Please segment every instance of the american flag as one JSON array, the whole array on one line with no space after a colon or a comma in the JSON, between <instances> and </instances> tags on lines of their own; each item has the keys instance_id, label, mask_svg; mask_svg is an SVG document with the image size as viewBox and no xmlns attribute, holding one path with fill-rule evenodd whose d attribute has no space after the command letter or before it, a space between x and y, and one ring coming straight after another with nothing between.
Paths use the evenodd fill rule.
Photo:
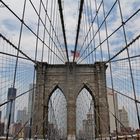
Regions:
<instances>
[{"instance_id":1,"label":"american flag","mask_svg":"<svg viewBox=\"0 0 140 140\"><path fill-rule=\"evenodd\" d=\"M80 52L78 51L76 51L75 56L75 57L79 57L80 56ZM71 50L71 56L74 56L74 53L75 51Z\"/></svg>"}]
</instances>

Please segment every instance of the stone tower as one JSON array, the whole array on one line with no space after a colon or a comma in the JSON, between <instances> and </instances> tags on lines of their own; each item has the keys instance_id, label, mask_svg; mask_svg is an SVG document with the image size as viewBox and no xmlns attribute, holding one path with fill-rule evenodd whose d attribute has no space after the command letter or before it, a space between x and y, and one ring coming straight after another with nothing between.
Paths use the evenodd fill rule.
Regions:
<instances>
[{"instance_id":1,"label":"stone tower","mask_svg":"<svg viewBox=\"0 0 140 140\"><path fill-rule=\"evenodd\" d=\"M36 66L37 77L36 78L36 84L37 88L36 90L35 97L34 112L38 112L34 115L33 119L32 134L33 137L37 132L39 138L43 137L43 135L47 133L48 115L48 103L51 96L55 89L58 87L62 90L67 102L67 140L76 140L76 100L78 95L83 88L86 88L90 93L94 100L95 114L96 133L96 137L97 137L102 134L102 137L110 135L109 134L109 115L107 99L106 82L106 69L107 67L104 62L97 62L94 64L89 64L91 65L84 64L68 63L64 64L52 65L45 63L38 62Z\"/></svg>"}]
</instances>

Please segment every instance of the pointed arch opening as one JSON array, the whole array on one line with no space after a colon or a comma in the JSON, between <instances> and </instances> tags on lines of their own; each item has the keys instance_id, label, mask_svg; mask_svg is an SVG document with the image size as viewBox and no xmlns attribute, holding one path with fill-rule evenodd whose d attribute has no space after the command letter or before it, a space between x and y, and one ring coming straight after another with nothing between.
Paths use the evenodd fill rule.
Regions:
<instances>
[{"instance_id":1,"label":"pointed arch opening","mask_svg":"<svg viewBox=\"0 0 140 140\"><path fill-rule=\"evenodd\" d=\"M80 91L77 97L76 102L76 132L77 138L78 140L82 139L86 139L91 140L95 139L95 130L96 126L95 121L95 102L92 91L84 85L84 86Z\"/></svg>"},{"instance_id":2,"label":"pointed arch opening","mask_svg":"<svg viewBox=\"0 0 140 140\"><path fill-rule=\"evenodd\" d=\"M66 99L61 89L57 86L56 86L50 95L48 102L48 139L60 139L62 140L66 139L67 135L67 104Z\"/></svg>"}]
</instances>

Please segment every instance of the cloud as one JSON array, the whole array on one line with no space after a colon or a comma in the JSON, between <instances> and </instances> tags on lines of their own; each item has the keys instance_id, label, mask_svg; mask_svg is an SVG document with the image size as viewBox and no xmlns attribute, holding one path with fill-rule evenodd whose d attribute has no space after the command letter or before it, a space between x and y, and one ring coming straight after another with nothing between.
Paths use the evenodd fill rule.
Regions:
<instances>
[{"instance_id":1,"label":"cloud","mask_svg":"<svg viewBox=\"0 0 140 140\"><path fill-rule=\"evenodd\" d=\"M8 38L14 38L12 39L15 45L18 46L19 34L20 29L20 25L21 23L6 9L8 8L2 8L4 9L0 9L1 14L0 17L1 18L0 25L0 31ZM34 58L36 46L36 37L24 26L23 25L23 29L21 41L21 47L23 51L31 57ZM24 22L32 29L34 33L37 33L37 30L38 18L34 10L29 1L28 0L26 4L25 17ZM23 7L23 2L25 1L18 2L20 1L15 1L11 0L13 1L5 1L5 2L21 19ZM41 41L38 41L38 57L37 57L40 62L41 59L42 47L43 45ZM49 44L49 36L46 30L45 38L45 42L48 46L54 50L54 45L55 47L54 43ZM40 21L39 37L43 40L43 36L44 30L43 25ZM59 33L58 36L60 42L63 47L64 43L64 42L62 34ZM41 15L42 21L45 22L45 12L42 7ZM46 53L44 53L44 61L48 61L48 50L49 49L45 49ZM58 46L60 45L57 40L54 34L53 37L52 37L56 44L59 50L61 51L60 47ZM39 6L39 1L32 1L38 12ZM46 27L49 33L50 29L50 23L47 17ZM49 1L48 6L48 14L50 14L51 2L52 1ZM61 27L57 27L56 30L59 29L60 31ZM58 56L61 57L56 48L55 50L57 50ZM58 13L58 19L59 17L59 11ZM53 35L51 34L50 34L51 36ZM18 7L17 5L18 3ZM46 48L46 46L44 47ZM54 55L53 53L52 55ZM60 63L62 63L61 61Z\"/></svg>"},{"instance_id":2,"label":"cloud","mask_svg":"<svg viewBox=\"0 0 140 140\"><path fill-rule=\"evenodd\" d=\"M65 0L67 1L64 1L64 13L63 11L64 15L64 19L66 31L66 34L68 46L70 49L74 49L76 34L77 27L78 17L78 11L79 13L78 8L78 1L74 1L74 0L73 1L69 0Z\"/></svg>"},{"instance_id":3,"label":"cloud","mask_svg":"<svg viewBox=\"0 0 140 140\"><path fill-rule=\"evenodd\" d=\"M12 31L14 30L18 30L19 23L18 25L14 20L6 19L2 21L4 22L2 24L6 27L4 28L8 28L6 29Z\"/></svg>"}]
</instances>

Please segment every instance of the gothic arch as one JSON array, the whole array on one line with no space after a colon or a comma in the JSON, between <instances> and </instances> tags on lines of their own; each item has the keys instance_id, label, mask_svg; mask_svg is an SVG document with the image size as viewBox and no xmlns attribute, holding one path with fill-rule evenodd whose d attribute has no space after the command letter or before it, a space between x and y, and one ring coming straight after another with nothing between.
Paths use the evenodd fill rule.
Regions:
<instances>
[{"instance_id":1,"label":"gothic arch","mask_svg":"<svg viewBox=\"0 0 140 140\"><path fill-rule=\"evenodd\" d=\"M86 94L90 94L87 96L91 96L91 102L92 100L93 104L94 108L93 106L94 114L93 112L94 118L94 125L93 125L93 126L90 126L90 129L91 127L94 129L92 131L94 131L94 133L92 133L91 134L91 130L89 132L85 132L83 129L83 133L88 133L88 135L87 139L90 137L92 137L92 140L95 133L95 138L97 136L97 132L95 131L98 131L94 128L96 127L94 126L95 124L96 125L97 120L96 111L94 110L97 110L96 105L96 101L97 103L96 98L96 93L94 89L93 90L93 86L91 86L87 83L85 83L87 84L83 83L80 88L76 98L76 114L78 109L77 106L78 108L77 104L79 96L83 96L80 94L84 94L82 93L84 89L85 90L87 91ZM85 97L85 102L88 100L90 100L88 97L86 99ZM76 120L78 121L77 114L76 116ZM76 122L76 126L78 129L77 124L78 122ZM76 133L78 138L78 131ZM88 114L85 114L85 118L86 116ZM86 139L84 136L83 137ZM93 136L91 136L92 134Z\"/></svg>"},{"instance_id":2,"label":"gothic arch","mask_svg":"<svg viewBox=\"0 0 140 140\"><path fill-rule=\"evenodd\" d=\"M80 87L77 92L76 98L76 100L81 91L85 88L89 93L92 97L93 101L94 99L95 101L96 93L92 86L89 85L91 84L83 83L80 85Z\"/></svg>"},{"instance_id":3,"label":"gothic arch","mask_svg":"<svg viewBox=\"0 0 140 140\"><path fill-rule=\"evenodd\" d=\"M54 86L53 86L51 90L50 91L47 101L47 106L48 104L50 99L53 93L58 89L61 91L64 96L66 100L67 103L67 99L64 92L63 88L60 88L62 87L58 84Z\"/></svg>"},{"instance_id":4,"label":"gothic arch","mask_svg":"<svg viewBox=\"0 0 140 140\"><path fill-rule=\"evenodd\" d=\"M48 114L47 125L48 130L47 135L48 135L48 139L58 139L63 138L65 137L66 139L67 131L67 103L65 95L59 85L56 85L51 91L49 95L48 100L47 107L48 105L48 110L45 111L47 111L46 114ZM57 131L61 132L60 131L62 132L58 134L57 135L56 137L55 132L59 132ZM56 116L57 116L57 118L53 117ZM62 113L57 113L60 112ZM63 125L62 123L63 121ZM63 136L62 134L63 132Z\"/></svg>"}]
</instances>

